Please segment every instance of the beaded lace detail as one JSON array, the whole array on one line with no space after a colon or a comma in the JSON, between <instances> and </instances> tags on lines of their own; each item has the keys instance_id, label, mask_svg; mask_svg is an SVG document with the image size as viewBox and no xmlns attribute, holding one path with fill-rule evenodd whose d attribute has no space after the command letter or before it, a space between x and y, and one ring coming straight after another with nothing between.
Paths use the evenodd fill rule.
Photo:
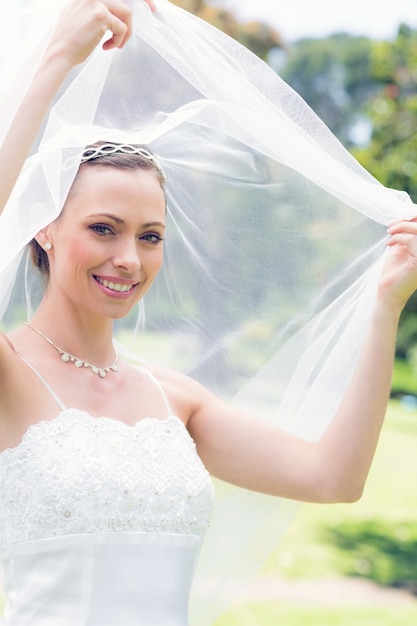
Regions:
<instances>
[{"instance_id":1,"label":"beaded lace detail","mask_svg":"<svg viewBox=\"0 0 417 626\"><path fill-rule=\"evenodd\" d=\"M173 416L163 420L152 418L141 419L134 427L107 417L96 418L81 410L65 409L53 421L44 421L30 427L19 446L0 452L0 547L32 540L82 533L107 532L162 532L203 535L209 523L213 505L213 485L196 452L195 445L182 422Z\"/></svg>"}]
</instances>

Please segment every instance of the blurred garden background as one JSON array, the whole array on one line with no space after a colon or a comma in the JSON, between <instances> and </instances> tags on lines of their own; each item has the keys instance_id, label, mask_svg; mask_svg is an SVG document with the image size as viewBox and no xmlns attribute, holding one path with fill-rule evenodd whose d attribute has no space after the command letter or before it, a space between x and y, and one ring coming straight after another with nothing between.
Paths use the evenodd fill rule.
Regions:
<instances>
[{"instance_id":1,"label":"blurred garden background","mask_svg":"<svg viewBox=\"0 0 417 626\"><path fill-rule=\"evenodd\" d=\"M264 22L241 22L228 7L231 3L226 0L172 0L175 4L206 20L239 41L268 63L280 76L296 90L365 168L386 186L406 191L416 203L417 201L417 29L402 23L391 40L378 40L342 32L322 38L308 38L287 42L284 34ZM394 394L417 393L417 293L408 303L402 317L397 347L397 357L401 360L393 389ZM414 16L417 20L417 2Z\"/></svg>"},{"instance_id":2,"label":"blurred garden background","mask_svg":"<svg viewBox=\"0 0 417 626\"><path fill-rule=\"evenodd\" d=\"M304 505L282 541L258 577L229 612L216 622L215 626L347 626L411 626L417 623L417 491L416 487L417 465L417 413L415 408L396 400L391 400L386 423L363 497L358 503L345 505Z\"/></svg>"},{"instance_id":3,"label":"blurred garden background","mask_svg":"<svg viewBox=\"0 0 417 626\"><path fill-rule=\"evenodd\" d=\"M305 505L258 578L244 593L233 609L216 622L216 626L321 626L329 624L333 626L410 626L417 623L417 317L417 295L411 299L401 319L391 400L381 441L363 498L354 505ZM176 4L208 21L238 40L262 58L300 94L365 168L385 185L407 191L417 202L417 30L406 23L400 25L395 36L386 41L342 32L319 38L308 38L287 42L286 33L266 22L241 22L231 9L232 3L220 0L173 0Z\"/></svg>"}]
</instances>

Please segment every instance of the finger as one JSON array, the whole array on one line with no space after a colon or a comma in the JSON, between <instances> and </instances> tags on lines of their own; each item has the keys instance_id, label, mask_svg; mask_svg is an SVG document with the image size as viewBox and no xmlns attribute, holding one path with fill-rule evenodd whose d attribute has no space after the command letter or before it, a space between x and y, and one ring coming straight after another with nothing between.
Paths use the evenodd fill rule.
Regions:
<instances>
[{"instance_id":1,"label":"finger","mask_svg":"<svg viewBox=\"0 0 417 626\"><path fill-rule=\"evenodd\" d=\"M394 227L401 223L413 222L417 222L417 215L414 216L408 219L406 218L397 218L387 221L385 225L388 228Z\"/></svg>"},{"instance_id":2,"label":"finger","mask_svg":"<svg viewBox=\"0 0 417 626\"><path fill-rule=\"evenodd\" d=\"M387 245L392 246L400 243L406 245L414 240L415 238L417 236L409 233L399 232L401 233L396 233L391 236L387 241Z\"/></svg>"},{"instance_id":3,"label":"finger","mask_svg":"<svg viewBox=\"0 0 417 626\"><path fill-rule=\"evenodd\" d=\"M121 20L112 15L112 19L109 21L108 28L112 33L112 36L104 42L102 46L104 50L109 50L115 48L122 48L128 40L130 36L131 32L131 26L125 23Z\"/></svg>"},{"instance_id":4,"label":"finger","mask_svg":"<svg viewBox=\"0 0 417 626\"><path fill-rule=\"evenodd\" d=\"M145 0L146 3L150 8L152 12L156 12L157 10L157 8L155 2L152 0Z\"/></svg>"},{"instance_id":5,"label":"finger","mask_svg":"<svg viewBox=\"0 0 417 626\"><path fill-rule=\"evenodd\" d=\"M398 233L390 238L387 242L387 246L394 250L397 246L399 247L406 248L410 254L417 257L417 235L408 233Z\"/></svg>"},{"instance_id":6,"label":"finger","mask_svg":"<svg viewBox=\"0 0 417 626\"><path fill-rule=\"evenodd\" d=\"M407 221L403 220L389 227L386 231L390 234L394 234L396 233L407 232L413 234L417 234L417 222L413 220Z\"/></svg>"},{"instance_id":7,"label":"finger","mask_svg":"<svg viewBox=\"0 0 417 626\"><path fill-rule=\"evenodd\" d=\"M130 37L132 32L132 12L128 5L122 2L110 0L106 3L108 10L108 19L107 28L112 32L112 36L103 44L103 49L122 48L126 43Z\"/></svg>"},{"instance_id":8,"label":"finger","mask_svg":"<svg viewBox=\"0 0 417 626\"><path fill-rule=\"evenodd\" d=\"M395 218L395 219L390 220L385 224L387 228L388 229L393 227L400 223L403 220L399 218Z\"/></svg>"}]
</instances>

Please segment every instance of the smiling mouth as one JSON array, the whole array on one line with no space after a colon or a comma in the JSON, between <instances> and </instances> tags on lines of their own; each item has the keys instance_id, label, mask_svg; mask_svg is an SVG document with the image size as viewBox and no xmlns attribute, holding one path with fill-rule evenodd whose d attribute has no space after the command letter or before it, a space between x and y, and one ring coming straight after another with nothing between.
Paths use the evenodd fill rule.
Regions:
<instances>
[{"instance_id":1,"label":"smiling mouth","mask_svg":"<svg viewBox=\"0 0 417 626\"><path fill-rule=\"evenodd\" d=\"M94 278L99 284L108 289L120 293L126 293L133 290L137 285L139 283L131 284L125 284L109 281L108 281L97 276L94 276Z\"/></svg>"}]
</instances>

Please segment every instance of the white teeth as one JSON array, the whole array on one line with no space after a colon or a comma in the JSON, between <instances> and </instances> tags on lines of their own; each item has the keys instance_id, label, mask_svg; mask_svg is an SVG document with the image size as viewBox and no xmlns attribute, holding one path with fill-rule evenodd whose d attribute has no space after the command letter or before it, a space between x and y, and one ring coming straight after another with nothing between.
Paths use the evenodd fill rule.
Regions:
<instances>
[{"instance_id":1,"label":"white teeth","mask_svg":"<svg viewBox=\"0 0 417 626\"><path fill-rule=\"evenodd\" d=\"M97 281L105 287L111 290L119 292L125 292L129 291L132 287L132 285L115 283L110 281L108 281L99 277L96 277Z\"/></svg>"}]
</instances>

